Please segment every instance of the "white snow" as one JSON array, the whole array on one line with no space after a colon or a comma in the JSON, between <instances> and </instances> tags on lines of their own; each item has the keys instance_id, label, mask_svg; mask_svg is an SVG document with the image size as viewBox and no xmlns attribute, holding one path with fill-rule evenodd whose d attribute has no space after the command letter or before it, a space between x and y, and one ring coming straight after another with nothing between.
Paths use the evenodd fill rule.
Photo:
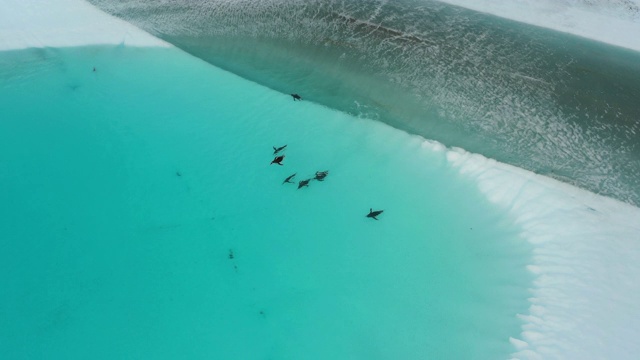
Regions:
<instances>
[{"instance_id":1,"label":"white snow","mask_svg":"<svg viewBox=\"0 0 640 360\"><path fill-rule=\"evenodd\" d=\"M434 151L444 151L448 160L462 175L472 178L490 201L510 212L523 230L523 235L533 246L533 260L528 269L536 276L531 292L529 313L520 315L525 324L519 338L509 339L516 350L512 357L519 359L636 359L640 353L640 274L640 209L613 199L600 196L589 192L525 170L458 149L447 149L431 141L424 141L424 147Z\"/></svg>"},{"instance_id":2,"label":"white snow","mask_svg":"<svg viewBox=\"0 0 640 360\"><path fill-rule=\"evenodd\" d=\"M634 50L640 51L640 14L637 13L637 9L640 5L640 1L636 0L590 2L585 3L563 0L438 0L443 2L517 21L572 34L602 42Z\"/></svg>"},{"instance_id":3,"label":"white snow","mask_svg":"<svg viewBox=\"0 0 640 360\"><path fill-rule=\"evenodd\" d=\"M147 33L124 21L113 17L99 10L83 0L0 0L0 50L10 50L34 47L66 47L96 44L123 44L129 46L170 46L169 44Z\"/></svg>"}]
</instances>

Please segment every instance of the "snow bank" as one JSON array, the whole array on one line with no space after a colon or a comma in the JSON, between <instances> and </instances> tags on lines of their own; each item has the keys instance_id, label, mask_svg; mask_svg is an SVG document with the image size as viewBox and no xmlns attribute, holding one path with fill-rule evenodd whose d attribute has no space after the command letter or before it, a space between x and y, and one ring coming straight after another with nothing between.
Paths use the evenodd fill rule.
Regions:
<instances>
[{"instance_id":1,"label":"snow bank","mask_svg":"<svg viewBox=\"0 0 640 360\"><path fill-rule=\"evenodd\" d=\"M9 50L36 47L60 47L79 46L93 44L124 44L130 46L171 46L167 43L156 38L128 23L104 13L83 0L0 0L0 50Z\"/></svg>"},{"instance_id":2,"label":"snow bank","mask_svg":"<svg viewBox=\"0 0 640 360\"><path fill-rule=\"evenodd\" d=\"M438 0L443 2L517 21L572 34L610 44L640 51L640 2L636 0L588 2L553 0Z\"/></svg>"},{"instance_id":3,"label":"snow bank","mask_svg":"<svg viewBox=\"0 0 640 360\"><path fill-rule=\"evenodd\" d=\"M520 316L525 322L520 339L510 339L517 350L513 358L526 359L635 359L640 349L640 284L640 209L619 201L598 195L525 170L458 149L445 149L441 144L425 141L424 147L437 151L444 151L449 162L464 176L468 176L476 181L481 191L495 204L509 210L523 230L523 235L534 247L533 262L528 269L535 275L529 312Z\"/></svg>"}]
</instances>

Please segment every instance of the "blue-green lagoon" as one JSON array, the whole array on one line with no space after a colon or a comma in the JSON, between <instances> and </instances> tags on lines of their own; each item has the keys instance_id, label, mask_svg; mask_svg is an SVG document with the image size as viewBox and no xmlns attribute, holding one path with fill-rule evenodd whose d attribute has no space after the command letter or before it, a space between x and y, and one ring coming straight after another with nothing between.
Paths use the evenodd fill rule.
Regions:
<instances>
[{"instance_id":1,"label":"blue-green lagoon","mask_svg":"<svg viewBox=\"0 0 640 360\"><path fill-rule=\"evenodd\" d=\"M528 311L530 249L506 211L492 206L469 179L465 179L445 160L445 154L423 148L423 140L369 119L359 119L307 101L294 102L291 97L229 74L174 48L131 48L123 46L30 49L0 52L0 205L0 212L0 351L5 359L175 359L501 359L515 351L508 339L522 332L518 315ZM330 170L326 180L303 188L281 182L293 172L298 182L321 170ZM273 147L287 144L283 166L272 165ZM365 217L371 208L384 210L377 221Z\"/></svg>"}]
</instances>

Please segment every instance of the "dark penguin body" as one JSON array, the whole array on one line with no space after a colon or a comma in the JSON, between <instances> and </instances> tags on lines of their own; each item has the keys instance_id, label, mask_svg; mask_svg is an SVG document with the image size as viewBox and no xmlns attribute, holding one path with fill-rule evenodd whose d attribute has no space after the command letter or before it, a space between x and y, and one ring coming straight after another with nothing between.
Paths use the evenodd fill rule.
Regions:
<instances>
[{"instance_id":1,"label":"dark penguin body","mask_svg":"<svg viewBox=\"0 0 640 360\"><path fill-rule=\"evenodd\" d=\"M293 96L294 101L301 101L302 99L300 95L296 94L291 94L292 98Z\"/></svg>"},{"instance_id":2,"label":"dark penguin body","mask_svg":"<svg viewBox=\"0 0 640 360\"><path fill-rule=\"evenodd\" d=\"M366 217L372 218L376 220L378 220L377 217L379 215L382 213L383 213L384 210L379 210L373 211L371 207L369 213Z\"/></svg>"},{"instance_id":3,"label":"dark penguin body","mask_svg":"<svg viewBox=\"0 0 640 360\"><path fill-rule=\"evenodd\" d=\"M300 181L298 185L298 189L299 189L306 186L308 187L308 185L311 179L308 179Z\"/></svg>"},{"instance_id":4,"label":"dark penguin body","mask_svg":"<svg viewBox=\"0 0 640 360\"><path fill-rule=\"evenodd\" d=\"M329 171L328 170L326 171L320 171L316 172L314 179L318 181L324 181L324 178L328 175Z\"/></svg>"},{"instance_id":5,"label":"dark penguin body","mask_svg":"<svg viewBox=\"0 0 640 360\"><path fill-rule=\"evenodd\" d=\"M292 181L291 180L295 177L296 173L293 174L286 178L283 182L283 184L286 183L295 183Z\"/></svg>"},{"instance_id":6,"label":"dark penguin body","mask_svg":"<svg viewBox=\"0 0 640 360\"><path fill-rule=\"evenodd\" d=\"M282 166L284 164L280 163L283 161L284 157L284 155L280 155L282 156L276 156L272 162L271 163L271 164L275 164L274 163Z\"/></svg>"},{"instance_id":7,"label":"dark penguin body","mask_svg":"<svg viewBox=\"0 0 640 360\"><path fill-rule=\"evenodd\" d=\"M288 146L286 145L279 147L276 148L275 146L273 147L274 151L274 153L272 154L276 155L281 151L285 149Z\"/></svg>"}]
</instances>

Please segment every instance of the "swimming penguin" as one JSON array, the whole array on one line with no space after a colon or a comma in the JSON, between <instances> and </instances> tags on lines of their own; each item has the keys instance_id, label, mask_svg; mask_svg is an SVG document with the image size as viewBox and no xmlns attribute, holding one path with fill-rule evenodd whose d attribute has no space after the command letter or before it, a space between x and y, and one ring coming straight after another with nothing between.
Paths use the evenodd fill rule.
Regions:
<instances>
[{"instance_id":1,"label":"swimming penguin","mask_svg":"<svg viewBox=\"0 0 640 360\"><path fill-rule=\"evenodd\" d=\"M385 210L381 210L373 211L371 207L370 209L370 212L366 217L372 218L376 220L378 220L376 216L380 215Z\"/></svg>"},{"instance_id":2,"label":"swimming penguin","mask_svg":"<svg viewBox=\"0 0 640 360\"><path fill-rule=\"evenodd\" d=\"M320 171L316 172L314 179L318 181L324 181L324 178L328 175L329 171L328 170L326 171Z\"/></svg>"},{"instance_id":3,"label":"swimming penguin","mask_svg":"<svg viewBox=\"0 0 640 360\"><path fill-rule=\"evenodd\" d=\"M273 164L275 163L282 166L283 164L281 163L283 160L285 156L283 155L279 156L276 156L272 162L270 163Z\"/></svg>"},{"instance_id":4,"label":"swimming penguin","mask_svg":"<svg viewBox=\"0 0 640 360\"><path fill-rule=\"evenodd\" d=\"M276 148L275 146L273 147L274 151L274 155L278 154L278 153L283 150L288 146L286 145Z\"/></svg>"},{"instance_id":5,"label":"swimming penguin","mask_svg":"<svg viewBox=\"0 0 640 360\"><path fill-rule=\"evenodd\" d=\"M299 101L303 100L302 99L300 95L296 94L291 94L292 98L293 96L294 101L298 100Z\"/></svg>"},{"instance_id":6,"label":"swimming penguin","mask_svg":"<svg viewBox=\"0 0 640 360\"><path fill-rule=\"evenodd\" d=\"M290 180L293 179L296 175L298 173L291 175L285 179L284 180L282 183L284 184L285 183L293 184L294 182Z\"/></svg>"},{"instance_id":7,"label":"swimming penguin","mask_svg":"<svg viewBox=\"0 0 640 360\"><path fill-rule=\"evenodd\" d=\"M308 185L311 179L305 179L307 180L303 180L299 182L298 189L299 189L306 186L308 187Z\"/></svg>"}]
</instances>

